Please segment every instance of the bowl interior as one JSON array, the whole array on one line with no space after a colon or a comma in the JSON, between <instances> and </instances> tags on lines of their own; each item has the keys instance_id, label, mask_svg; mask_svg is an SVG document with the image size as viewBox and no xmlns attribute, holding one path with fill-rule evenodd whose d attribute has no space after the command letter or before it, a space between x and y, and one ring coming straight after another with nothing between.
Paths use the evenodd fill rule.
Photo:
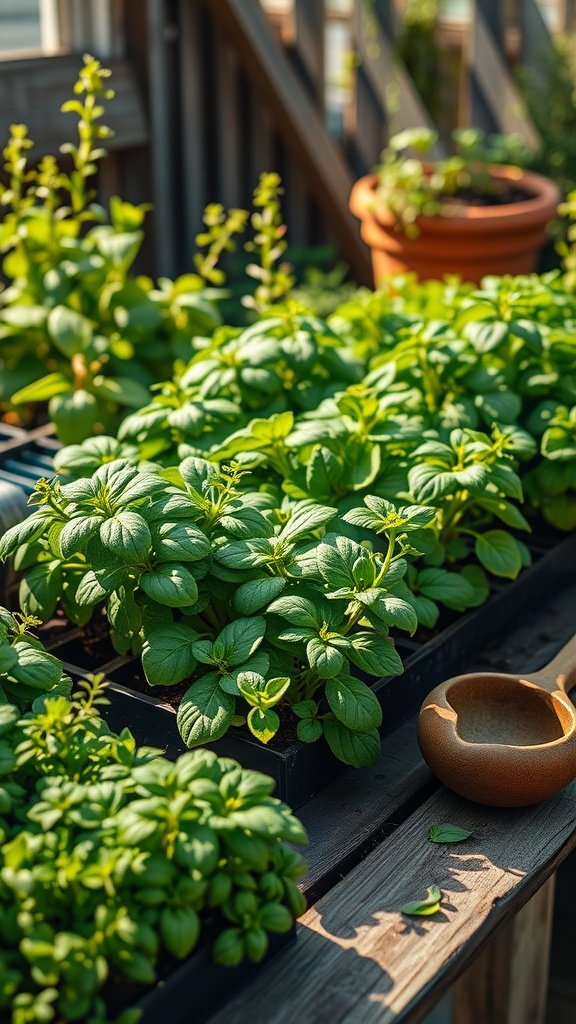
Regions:
<instances>
[{"instance_id":1,"label":"bowl interior","mask_svg":"<svg viewBox=\"0 0 576 1024\"><path fill-rule=\"evenodd\" d=\"M467 742L482 744L499 744L511 746L539 746L562 739L574 729L574 716L562 702L541 688L528 682L503 677L477 676L474 680L455 683L447 693L447 698L457 715L456 729L460 737Z\"/></svg>"}]
</instances>

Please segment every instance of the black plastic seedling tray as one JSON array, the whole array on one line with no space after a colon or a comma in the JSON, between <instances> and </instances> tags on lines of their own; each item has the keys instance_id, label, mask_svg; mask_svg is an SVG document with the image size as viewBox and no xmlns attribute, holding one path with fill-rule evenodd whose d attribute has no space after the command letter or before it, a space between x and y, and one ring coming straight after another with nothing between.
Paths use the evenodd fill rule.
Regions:
<instances>
[{"instance_id":1,"label":"black plastic seedling tray","mask_svg":"<svg viewBox=\"0 0 576 1024\"><path fill-rule=\"evenodd\" d=\"M200 1024L228 999L250 980L252 976L281 951L296 940L296 927L289 932L281 935L270 935L268 952L263 963L257 965L247 962L232 968L221 967L213 962L209 949L204 947L193 954L132 1005L141 1011L140 1024L192 1024Z\"/></svg>"},{"instance_id":2,"label":"black plastic seedling tray","mask_svg":"<svg viewBox=\"0 0 576 1024\"><path fill-rule=\"evenodd\" d=\"M430 689L444 679L467 670L472 658L480 660L482 647L512 627L532 608L535 600L541 601L573 580L576 569L576 533L545 549L533 546L533 564L514 581L497 584L489 600L482 607L457 617L454 622L425 642L397 641L406 668L403 675L378 681L372 686L383 708L384 718L382 732L384 736L415 711ZM79 644L69 635L52 649L67 665L73 675L102 670L111 681L109 694L111 703L104 713L111 727L116 730L128 725L139 742L159 747L172 759L186 749L177 727L175 709L161 699L139 692L135 687L135 680L141 671L138 659L122 657L97 664L79 664ZM239 760L244 766L265 772L276 780L276 795L294 807L299 807L331 781L343 768L323 741L309 745L296 742L282 749L271 746L265 747L242 730L233 730L211 746L218 754Z\"/></svg>"},{"instance_id":3,"label":"black plastic seedling tray","mask_svg":"<svg viewBox=\"0 0 576 1024\"><path fill-rule=\"evenodd\" d=\"M516 581L494 584L489 600L480 608L459 616L429 639L397 640L405 667L403 676L370 681L384 711L383 736L404 718L415 712L428 691L443 679L467 670L473 654L478 662L482 646L505 632L533 607L534 600L540 601L573 580L576 569L576 534L559 539L557 534L549 533L531 544L533 563ZM139 742L158 747L174 758L186 749L177 728L175 709L163 700L160 687L157 698L138 691L137 678L141 673L139 659L115 656L107 641L90 657L77 641L82 631L70 628L52 648L75 675L104 671L111 682L110 691L111 703L105 713L111 727L119 730L128 724ZM267 773L275 779L277 796L298 808L331 781L343 768L323 741L311 745L294 742L282 748L257 742L247 731L235 729L211 746L218 754L239 760L245 766ZM59 446L47 425L30 432L0 424L0 528L4 530L27 514L26 501L40 475L52 475L52 457ZM11 582L9 574L4 574L4 594L0 585L0 601Z\"/></svg>"}]
</instances>

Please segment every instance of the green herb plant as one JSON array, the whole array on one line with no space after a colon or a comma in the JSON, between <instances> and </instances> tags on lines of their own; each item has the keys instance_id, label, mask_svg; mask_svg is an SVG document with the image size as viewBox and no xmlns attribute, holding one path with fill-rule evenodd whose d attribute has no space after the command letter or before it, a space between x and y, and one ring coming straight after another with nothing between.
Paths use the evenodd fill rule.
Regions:
<instances>
[{"instance_id":1,"label":"green herb plant","mask_svg":"<svg viewBox=\"0 0 576 1024\"><path fill-rule=\"evenodd\" d=\"M25 568L21 588L22 604L44 618L59 604L72 619L84 621L98 605L105 607L117 651L141 654L146 678L153 687L188 682L178 708L178 726L187 745L196 746L222 737L232 725L245 724L262 743L270 742L282 724L296 727L300 740L312 742L324 737L335 756L356 767L373 763L378 755L381 708L371 688L355 674L358 670L376 678L402 673L402 662L389 635L391 626L413 634L419 622L404 580L408 566L404 555L413 552L409 535L431 521L435 509L414 505L398 509L374 497L372 509L351 509L340 521L336 508L312 500L292 501L270 492L250 489L250 476L236 464L219 469L208 461L188 456L177 469L139 471L122 459L104 464L92 476L69 483L40 481L31 500L37 508L27 520L10 530L0 542L0 557L14 556ZM358 523L372 538L366 543L352 538Z\"/></svg>"},{"instance_id":2,"label":"green herb plant","mask_svg":"<svg viewBox=\"0 0 576 1024\"><path fill-rule=\"evenodd\" d=\"M116 426L120 412L146 403L149 385L171 373L174 358L189 358L195 334L209 335L221 321L216 305L223 276L217 265L222 253L233 249L233 237L244 230L248 214L240 209L227 212L215 203L205 213L205 231L198 236L197 273L184 275L173 282L163 277L156 286L148 277L131 273L142 242L146 206L136 206L113 196L107 211L97 204L92 182L106 151L102 146L113 134L102 122L106 102L114 95L107 82L111 72L87 55L74 88L74 98L63 104L62 110L77 117L78 142L64 144L60 150L71 163L70 171L60 170L55 157L47 155L36 168L27 160L32 143L25 125L14 125L3 153L7 185L0 185L0 205L6 210L0 228L0 253L5 253L2 268L9 284L0 295L0 340L4 348L0 402L9 409L49 402L49 413L63 442L72 442Z\"/></svg>"},{"instance_id":3,"label":"green herb plant","mask_svg":"<svg viewBox=\"0 0 576 1024\"><path fill-rule=\"evenodd\" d=\"M519 159L525 162L528 154L513 137L499 136L486 137L477 129L460 130L453 133L454 154L431 162L431 154L438 141L438 134L432 129L421 127L402 130L390 138L376 172L378 181L373 200L375 209L382 207L392 212L401 230L412 238L418 234L417 220L418 216L451 216L461 208L462 196L472 194L481 197L493 197L496 202L501 186L490 172L490 165L496 163L511 163Z\"/></svg>"},{"instance_id":4,"label":"green herb plant","mask_svg":"<svg viewBox=\"0 0 576 1024\"><path fill-rule=\"evenodd\" d=\"M33 615L12 614L6 609L0 606L0 705L12 704L23 710L29 709L35 699L50 694L70 695L71 681L64 673L61 662L55 657L47 652L42 644L31 631L36 626L40 625L41 620Z\"/></svg>"},{"instance_id":5,"label":"green herb plant","mask_svg":"<svg viewBox=\"0 0 576 1024\"><path fill-rule=\"evenodd\" d=\"M157 980L159 969L183 959L200 946L211 945L213 959L225 966L234 966L246 959L257 963L266 955L270 934L287 932L306 906L295 881L305 868L302 858L285 842L304 843L305 831L286 805L271 796L274 781L203 749L185 754L173 764L151 748L138 748L130 732L111 733L98 712L104 700L100 678L83 683L71 703L63 697L47 697L42 710L22 716L12 704L0 706L2 773L0 788L0 1014L10 1024L89 1021L93 1024L135 1024L140 1012L126 1008L127 991L132 1004Z\"/></svg>"}]
</instances>

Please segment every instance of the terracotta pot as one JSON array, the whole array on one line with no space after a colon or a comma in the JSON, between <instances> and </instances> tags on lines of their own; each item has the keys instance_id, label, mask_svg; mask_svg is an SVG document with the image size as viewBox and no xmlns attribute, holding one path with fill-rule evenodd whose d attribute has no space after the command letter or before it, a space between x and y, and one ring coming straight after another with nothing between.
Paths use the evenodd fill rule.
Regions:
<instances>
[{"instance_id":1,"label":"terracotta pot","mask_svg":"<svg viewBox=\"0 0 576 1024\"><path fill-rule=\"evenodd\" d=\"M539 250L546 238L546 226L555 215L560 198L559 190L552 181L540 175L510 166L495 166L490 170L493 177L503 181L510 181L532 196L516 203L488 206L467 206L460 215L418 217L419 235L410 239L402 232L394 215L388 209L375 207L375 194L378 178L374 173L358 180L353 187L350 198L350 211L361 220L361 236L371 249L375 283L392 274L413 271L421 280L437 279L456 274L465 280L477 283L487 274L525 274L535 270Z\"/></svg>"},{"instance_id":2,"label":"terracotta pot","mask_svg":"<svg viewBox=\"0 0 576 1024\"><path fill-rule=\"evenodd\" d=\"M567 695L576 683L576 635L543 670L528 673L528 678L498 673L479 672L455 677L437 686L424 701L418 717L418 739L425 760L436 776L446 785L460 795L477 802L493 806L515 807L533 804L550 798L576 778L576 709Z\"/></svg>"}]
</instances>

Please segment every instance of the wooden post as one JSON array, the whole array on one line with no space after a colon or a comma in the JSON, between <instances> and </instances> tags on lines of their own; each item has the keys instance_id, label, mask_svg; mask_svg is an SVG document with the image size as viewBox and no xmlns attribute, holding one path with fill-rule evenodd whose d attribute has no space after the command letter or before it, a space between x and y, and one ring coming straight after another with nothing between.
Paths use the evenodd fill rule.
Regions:
<instances>
[{"instance_id":1,"label":"wooden post","mask_svg":"<svg viewBox=\"0 0 576 1024\"><path fill-rule=\"evenodd\" d=\"M493 1024L544 1024L547 994L555 880L553 875L512 920L498 931L457 983L454 990L453 1024L477 1024L481 1021Z\"/></svg>"},{"instance_id":2,"label":"wooden post","mask_svg":"<svg viewBox=\"0 0 576 1024\"><path fill-rule=\"evenodd\" d=\"M292 156L299 164L311 194L315 197L342 248L344 257L359 282L370 283L371 277L368 251L360 241L358 227L348 209L348 199L352 183L352 176L339 149L329 136L323 122L296 73L271 30L258 0L210 0L210 8L218 22L230 34L247 75L268 104L275 122Z\"/></svg>"},{"instance_id":3,"label":"wooden post","mask_svg":"<svg viewBox=\"0 0 576 1024\"><path fill-rule=\"evenodd\" d=\"M181 147L183 166L183 192L185 229L183 250L185 265L192 268L192 258L196 248L193 238L202 230L202 213L207 202L218 197L208 196L205 151L203 141L206 136L206 125L207 113L202 78L207 40L202 31L204 13L200 6L187 0L180 0L179 7L181 59L180 66L181 111L180 120Z\"/></svg>"},{"instance_id":4,"label":"wooden post","mask_svg":"<svg viewBox=\"0 0 576 1024\"><path fill-rule=\"evenodd\" d=\"M476 0L476 11L470 27L470 44L467 54L469 63L468 68L471 103L471 124L487 131L498 131L506 134L513 133L519 135L527 146L537 150L540 140L538 134L531 121L523 101L513 81L505 60L502 23L498 13L496 0Z\"/></svg>"},{"instance_id":5,"label":"wooden post","mask_svg":"<svg viewBox=\"0 0 576 1024\"><path fill-rule=\"evenodd\" d=\"M379 16L383 9L381 4L373 10L368 11L362 0L356 0L354 7L354 29L355 43L365 77L382 109L383 125L387 114L393 131L424 125L428 127L433 127L432 121L413 84L405 68L394 54L391 41L386 34L385 27L389 22L389 18L382 23ZM435 157L440 155L439 146L431 155Z\"/></svg>"},{"instance_id":6,"label":"wooden post","mask_svg":"<svg viewBox=\"0 0 576 1024\"><path fill-rule=\"evenodd\" d=\"M157 272L172 277L176 271L176 226L173 200L175 177L174 144L174 126L172 118L174 107L171 82L172 68L167 46L172 42L165 0L147 0L148 28L149 106L150 110L155 219L157 226L156 240L157 256Z\"/></svg>"},{"instance_id":7,"label":"wooden post","mask_svg":"<svg viewBox=\"0 0 576 1024\"><path fill-rule=\"evenodd\" d=\"M553 43L549 29L536 0L524 0L520 6L521 46L521 58L525 68L529 69L532 87L537 89L544 79L545 68L553 53Z\"/></svg>"},{"instance_id":8,"label":"wooden post","mask_svg":"<svg viewBox=\"0 0 576 1024\"><path fill-rule=\"evenodd\" d=\"M325 5L324 0L294 0L294 12L295 34L294 42L296 57L304 74L305 79L316 106L320 113L324 112L324 98L325 80L324 53Z\"/></svg>"}]
</instances>

